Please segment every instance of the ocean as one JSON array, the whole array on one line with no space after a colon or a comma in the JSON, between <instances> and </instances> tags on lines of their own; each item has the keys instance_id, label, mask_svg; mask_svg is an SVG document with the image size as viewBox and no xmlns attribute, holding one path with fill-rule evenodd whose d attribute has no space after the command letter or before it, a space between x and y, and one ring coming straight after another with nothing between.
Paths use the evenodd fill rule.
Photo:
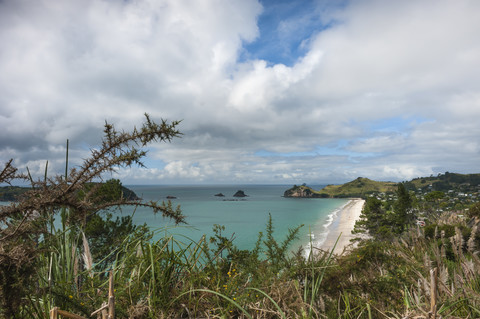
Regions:
<instances>
[{"instance_id":1,"label":"ocean","mask_svg":"<svg viewBox=\"0 0 480 319\"><path fill-rule=\"evenodd\" d=\"M151 186L125 185L145 201L153 200L168 201L167 196L177 197L170 200L174 206L180 205L182 212L186 217L187 225L182 225L175 227L173 222L158 215L154 215L151 210L144 208L137 208L133 216L133 221L137 224L145 223L153 230L168 228L168 232L180 238L184 236L197 241L204 235L208 237L213 235L212 229L215 224L226 226L221 235L229 238L233 237L235 245L241 249L252 249L257 241L259 232L265 232L269 214L271 214L273 222L275 239L280 242L285 239L289 229L304 225L300 230L299 239L292 245L292 250L302 246L307 246L311 239L316 247L320 246L326 238L328 227L333 221L337 213L348 201L347 199L312 199L284 198L283 193L292 185L243 185ZM232 197L238 190L242 190L247 196L243 198ZM315 185L313 189L321 189L324 185ZM216 197L217 193L222 193L226 197ZM165 232L159 231L157 237L163 236ZM123 213L131 213L125 208Z\"/></svg>"}]
</instances>

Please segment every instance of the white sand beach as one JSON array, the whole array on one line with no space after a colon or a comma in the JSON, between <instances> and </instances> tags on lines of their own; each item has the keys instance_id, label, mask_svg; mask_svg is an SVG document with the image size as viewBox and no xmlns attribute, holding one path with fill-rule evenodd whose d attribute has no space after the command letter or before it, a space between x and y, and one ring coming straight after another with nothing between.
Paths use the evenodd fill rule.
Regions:
<instances>
[{"instance_id":1,"label":"white sand beach","mask_svg":"<svg viewBox=\"0 0 480 319\"><path fill-rule=\"evenodd\" d=\"M332 223L329 228L329 232L326 239L324 243L321 247L321 249L326 250L331 250L334 246L338 238L338 242L335 247L334 254L339 254L343 252L344 248L350 244L350 239L353 237L351 233L354 227L356 221L360 215L365 201L362 199L351 199L343 208L337 215L337 220Z\"/></svg>"}]
</instances>

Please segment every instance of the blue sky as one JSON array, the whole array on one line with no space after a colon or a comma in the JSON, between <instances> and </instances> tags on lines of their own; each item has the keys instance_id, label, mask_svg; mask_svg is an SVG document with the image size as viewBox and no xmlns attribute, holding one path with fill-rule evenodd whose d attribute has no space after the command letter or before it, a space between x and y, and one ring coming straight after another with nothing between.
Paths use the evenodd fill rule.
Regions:
<instances>
[{"instance_id":1,"label":"blue sky","mask_svg":"<svg viewBox=\"0 0 480 319\"><path fill-rule=\"evenodd\" d=\"M267 61L270 65L279 64L283 64L291 67L303 56L308 52L309 39L316 34L329 27L330 21L324 21L320 15L319 11L322 7L319 1L309 0L300 1L278 0L259 1L263 5L263 10L258 19L259 37L252 42L245 43L243 55L239 58L246 60L253 59L261 59ZM340 1L335 5L340 5Z\"/></svg>"},{"instance_id":2,"label":"blue sky","mask_svg":"<svg viewBox=\"0 0 480 319\"><path fill-rule=\"evenodd\" d=\"M91 149L99 145L105 120L126 131L140 125L145 111L155 119L183 120L179 128L185 134L171 143L150 145L145 168L120 169L115 176L127 184L185 184L236 183L313 184L342 183L361 176L379 180L399 181L443 172L478 173L480 152L480 39L477 34L480 27L480 2L463 0L382 1L378 0L338 1L176 0L84 1L0 1L0 77L0 162L13 158L16 166L41 178L47 160L51 172L63 172L66 139L70 140L70 166L80 165Z\"/></svg>"}]
</instances>

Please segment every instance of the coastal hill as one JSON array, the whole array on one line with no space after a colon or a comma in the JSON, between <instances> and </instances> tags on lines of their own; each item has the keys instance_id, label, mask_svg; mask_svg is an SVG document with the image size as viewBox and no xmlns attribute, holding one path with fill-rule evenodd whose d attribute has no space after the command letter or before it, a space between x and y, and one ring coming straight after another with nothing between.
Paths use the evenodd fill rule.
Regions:
<instances>
[{"instance_id":1,"label":"coastal hill","mask_svg":"<svg viewBox=\"0 0 480 319\"><path fill-rule=\"evenodd\" d=\"M444 174L438 174L437 176L423 177L416 178L406 183L406 188L412 190L417 190L421 189L426 190L428 189L436 191L446 191L459 188L466 189L472 188L472 190L477 189L480 184L480 174L462 174L445 172Z\"/></svg>"},{"instance_id":2,"label":"coastal hill","mask_svg":"<svg viewBox=\"0 0 480 319\"><path fill-rule=\"evenodd\" d=\"M335 198L358 197L363 197L366 195L377 192L395 192L397 183L391 182L386 182L374 181L367 178L360 177L352 181L341 185L329 185L322 189L317 191L305 185L292 187L284 192L284 197L313 198Z\"/></svg>"},{"instance_id":3,"label":"coastal hill","mask_svg":"<svg viewBox=\"0 0 480 319\"><path fill-rule=\"evenodd\" d=\"M389 182L374 181L367 178L360 177L350 182L340 185L329 185L320 190L314 190L306 185L298 186L296 185L284 192L284 197L313 198L333 198L362 197L374 193L387 193L396 191L397 183ZM404 182L405 187L411 191L424 192L437 191L446 192L461 191L465 193L477 192L480 188L480 174L462 174L445 172L446 173L435 176L417 178Z\"/></svg>"},{"instance_id":4,"label":"coastal hill","mask_svg":"<svg viewBox=\"0 0 480 319\"><path fill-rule=\"evenodd\" d=\"M368 194L385 192L384 193L396 191L397 187L397 183L391 182L374 181L367 178L362 177L358 177L358 178L350 182L340 185L328 185L319 192L322 194L329 195L325 197L363 197Z\"/></svg>"},{"instance_id":5,"label":"coastal hill","mask_svg":"<svg viewBox=\"0 0 480 319\"><path fill-rule=\"evenodd\" d=\"M117 192L121 196L126 199L131 200L136 200L140 199L135 192L122 185L121 185L120 181L112 179L104 183L100 183L105 187L101 191L113 192ZM21 196L30 190L31 190L31 187L11 186L4 186L0 188L0 201L5 202L15 202L21 199ZM86 186L91 187L97 183L91 183Z\"/></svg>"}]
</instances>

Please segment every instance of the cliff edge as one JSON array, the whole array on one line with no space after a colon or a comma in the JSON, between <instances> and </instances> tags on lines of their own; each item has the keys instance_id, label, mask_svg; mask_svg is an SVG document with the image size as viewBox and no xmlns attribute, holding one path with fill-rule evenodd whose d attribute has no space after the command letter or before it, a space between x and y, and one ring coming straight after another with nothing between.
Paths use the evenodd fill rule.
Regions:
<instances>
[{"instance_id":1,"label":"cliff edge","mask_svg":"<svg viewBox=\"0 0 480 319\"><path fill-rule=\"evenodd\" d=\"M301 185L301 186L294 185L293 187L289 189L284 192L284 197L299 198L324 198L329 196L327 194L323 194L305 185Z\"/></svg>"}]
</instances>

